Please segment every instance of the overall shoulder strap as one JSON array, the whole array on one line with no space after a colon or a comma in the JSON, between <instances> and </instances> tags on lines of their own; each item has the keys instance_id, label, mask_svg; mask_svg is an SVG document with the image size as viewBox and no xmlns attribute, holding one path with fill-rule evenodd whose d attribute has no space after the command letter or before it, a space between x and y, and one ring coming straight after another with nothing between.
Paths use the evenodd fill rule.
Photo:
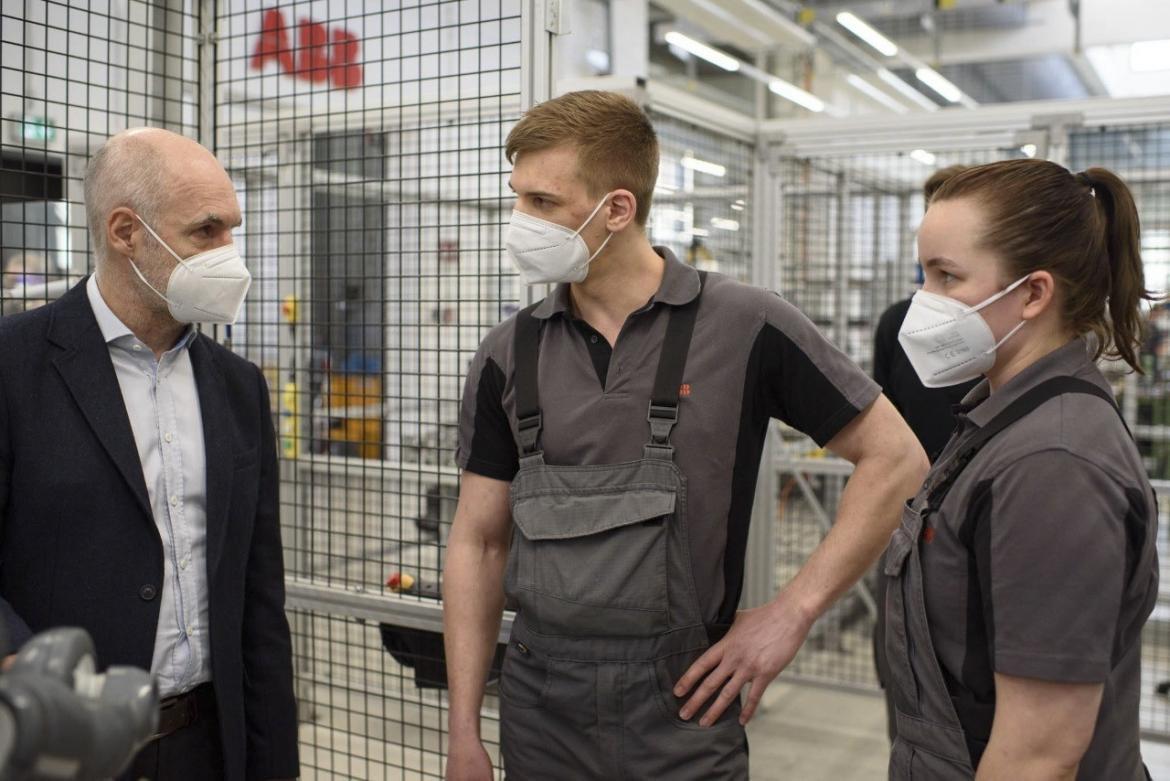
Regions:
<instances>
[{"instance_id":1,"label":"overall shoulder strap","mask_svg":"<svg viewBox=\"0 0 1170 781\"><path fill-rule=\"evenodd\" d=\"M539 399L538 376L540 345L541 321L532 315L539 302L520 311L517 315L514 334L513 356L516 397L516 412L518 423L521 456L531 455L537 451L537 444L542 426L542 418Z\"/></svg>"},{"instance_id":2,"label":"overall shoulder strap","mask_svg":"<svg viewBox=\"0 0 1170 781\"><path fill-rule=\"evenodd\" d=\"M931 489L929 495L929 507L937 508L951 487L965 468L988 442L1001 432L1051 399L1064 394L1075 393L1097 396L1108 402L1125 424L1112 394L1092 382L1071 376L1060 376L1044 381L1020 396L984 426L957 454L949 467Z\"/></svg>"},{"instance_id":3,"label":"overall shoulder strap","mask_svg":"<svg viewBox=\"0 0 1170 781\"><path fill-rule=\"evenodd\" d=\"M652 448L669 456L674 452L669 443L670 434L677 421L681 385L707 272L699 272L700 288L694 299L683 305L674 307L671 311L660 355L648 412L648 419L651 431L651 440L647 447L647 455Z\"/></svg>"}]
</instances>

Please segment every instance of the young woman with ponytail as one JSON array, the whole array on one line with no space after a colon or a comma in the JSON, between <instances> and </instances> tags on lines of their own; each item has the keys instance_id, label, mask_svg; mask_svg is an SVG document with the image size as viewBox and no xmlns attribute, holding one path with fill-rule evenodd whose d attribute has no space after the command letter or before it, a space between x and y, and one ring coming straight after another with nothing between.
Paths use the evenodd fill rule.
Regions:
<instances>
[{"instance_id":1,"label":"young woman with ponytail","mask_svg":"<svg viewBox=\"0 0 1170 781\"><path fill-rule=\"evenodd\" d=\"M1130 191L1115 174L1097 167L1075 175L1050 161L1016 160L969 168L951 177L933 196L917 241L926 284L914 299L898 337L923 384L939 388L982 377L960 406L956 431L907 509L882 562L890 581L885 632L898 734L891 756L891 779L1147 780L1139 749L1140 633L1157 596L1156 503L1140 457L1096 361L1103 356L1116 357L1137 371L1146 290L1139 251L1139 220Z\"/></svg>"}]
</instances>

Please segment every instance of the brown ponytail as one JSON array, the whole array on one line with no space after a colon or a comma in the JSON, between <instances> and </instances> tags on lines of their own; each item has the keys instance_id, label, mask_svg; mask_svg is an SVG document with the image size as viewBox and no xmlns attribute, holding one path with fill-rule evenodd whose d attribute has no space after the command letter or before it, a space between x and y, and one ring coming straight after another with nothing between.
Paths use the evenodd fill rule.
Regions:
<instances>
[{"instance_id":1,"label":"brown ponytail","mask_svg":"<svg viewBox=\"0 0 1170 781\"><path fill-rule=\"evenodd\" d=\"M1145 287L1143 264L1140 255L1140 229L1138 213L1130 190L1122 180L1106 168L1093 167L1078 175L1078 180L1089 186L1102 214L1104 224L1105 248L1109 265L1110 281L1108 302L1111 343L1109 355L1120 358L1140 373L1141 369L1136 351L1143 338L1145 322L1141 312L1141 301L1154 298Z\"/></svg>"},{"instance_id":2,"label":"brown ponytail","mask_svg":"<svg viewBox=\"0 0 1170 781\"><path fill-rule=\"evenodd\" d=\"M1142 301L1153 299L1145 286L1140 250L1139 218L1131 193L1122 180L1104 168L1092 168L1076 176L1053 162L1029 159L1005 161L969 168L949 178L934 195L931 202L967 197L976 198L985 211L988 227L980 242L1003 258L1007 282L1041 269L1052 273L1063 292L1063 317L1070 330L1079 335L1090 332L1097 334L1098 354L1121 359L1141 373L1138 351L1143 331Z\"/></svg>"}]
</instances>

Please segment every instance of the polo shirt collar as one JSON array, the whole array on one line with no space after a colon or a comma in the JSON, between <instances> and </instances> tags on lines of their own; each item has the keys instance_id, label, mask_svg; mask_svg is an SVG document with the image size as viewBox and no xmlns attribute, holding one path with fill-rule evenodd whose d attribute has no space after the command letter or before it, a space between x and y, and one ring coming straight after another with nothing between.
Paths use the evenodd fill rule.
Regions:
<instances>
[{"instance_id":1,"label":"polo shirt collar","mask_svg":"<svg viewBox=\"0 0 1170 781\"><path fill-rule=\"evenodd\" d=\"M961 411L966 411L968 419L980 428L986 425L1018 398L1041 383L1054 377L1076 375L1092 365L1091 345L1088 337L1081 336L1074 339L1031 364L993 394L991 395L989 381L985 379L969 392L961 404Z\"/></svg>"},{"instance_id":2,"label":"polo shirt collar","mask_svg":"<svg viewBox=\"0 0 1170 781\"><path fill-rule=\"evenodd\" d=\"M695 268L682 263L671 250L663 246L655 246L653 250L664 259L664 274L658 290L649 302L648 308L659 302L673 306L679 306L689 303L698 295L700 288L698 272ZM533 311L533 316L542 319L547 319L557 314L567 314L572 311L570 290L571 284L561 283Z\"/></svg>"}]
</instances>

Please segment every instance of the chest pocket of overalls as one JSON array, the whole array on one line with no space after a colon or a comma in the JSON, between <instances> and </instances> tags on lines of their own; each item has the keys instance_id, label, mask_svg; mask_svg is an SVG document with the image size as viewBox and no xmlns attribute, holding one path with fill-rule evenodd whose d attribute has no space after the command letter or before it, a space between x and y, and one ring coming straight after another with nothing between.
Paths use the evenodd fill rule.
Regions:
<instances>
[{"instance_id":1,"label":"chest pocket of overalls","mask_svg":"<svg viewBox=\"0 0 1170 781\"><path fill-rule=\"evenodd\" d=\"M533 625L548 634L579 636L639 636L668 627L668 591L667 538L676 508L676 492L665 486L657 487L592 490L577 486L568 494L513 495L513 520L516 526L508 569L511 581L509 589Z\"/></svg>"},{"instance_id":2,"label":"chest pocket of overalls","mask_svg":"<svg viewBox=\"0 0 1170 781\"><path fill-rule=\"evenodd\" d=\"M649 437L641 459L621 463L582 466L547 464L538 442L543 425L538 383L541 327L529 308L518 313L515 334L515 389L519 470L512 483L510 499L514 528L505 579L505 592L525 626L543 635L578 638L652 638L675 629L702 624L691 571L686 505L686 480L675 462L670 436L679 418L680 389L705 275L699 272L700 289L693 301L670 310L647 414Z\"/></svg>"}]
</instances>

